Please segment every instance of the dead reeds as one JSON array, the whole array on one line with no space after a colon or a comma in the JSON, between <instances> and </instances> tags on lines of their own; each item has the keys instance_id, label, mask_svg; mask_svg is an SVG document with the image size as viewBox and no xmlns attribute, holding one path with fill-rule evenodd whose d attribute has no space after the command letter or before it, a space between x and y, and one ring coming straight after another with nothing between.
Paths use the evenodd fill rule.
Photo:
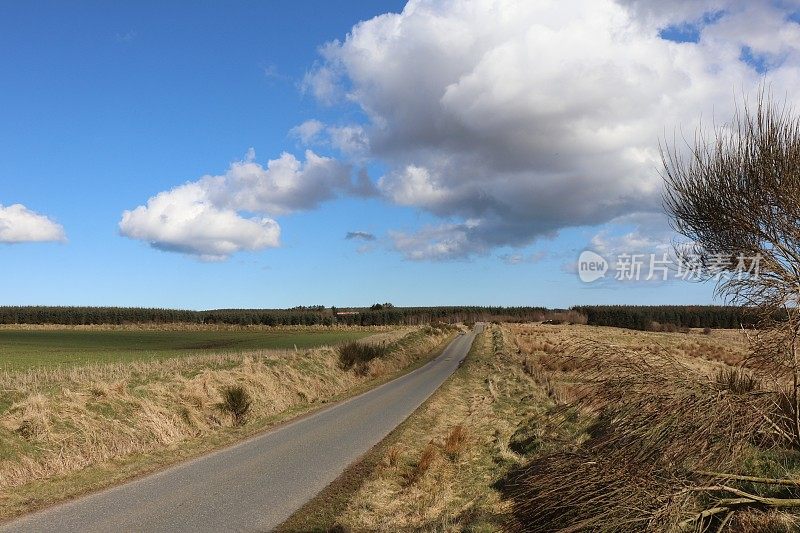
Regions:
<instances>
[{"instance_id":1,"label":"dead reeds","mask_svg":"<svg viewBox=\"0 0 800 533\"><path fill-rule=\"evenodd\" d=\"M579 447L539 455L509 476L505 489L513 504L511 529L525 531L634 531L703 530L728 524L736 510L754 508L774 508L800 505L793 497L766 497L736 486L736 479L727 484L702 478L697 471L733 472L755 451L789 445L790 434L783 428L782 392L765 390L762 383L748 371L727 368L709 376L655 349L643 352L584 341L573 345L569 350L574 368L572 378L581 380L570 408L578 408L594 417L586 439Z\"/></svg>"}]
</instances>

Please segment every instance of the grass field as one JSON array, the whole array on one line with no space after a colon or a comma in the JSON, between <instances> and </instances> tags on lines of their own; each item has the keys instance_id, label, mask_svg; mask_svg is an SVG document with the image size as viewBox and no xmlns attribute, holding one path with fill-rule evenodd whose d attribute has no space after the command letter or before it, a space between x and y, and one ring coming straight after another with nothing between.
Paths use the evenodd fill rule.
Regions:
<instances>
[{"instance_id":1,"label":"grass field","mask_svg":"<svg viewBox=\"0 0 800 533\"><path fill-rule=\"evenodd\" d=\"M160 359L185 355L238 352L266 349L305 349L360 339L374 333L366 330L308 330L290 329L271 331L257 330L122 330L64 329L15 329L0 329L0 369L17 370L28 368L88 363L119 362Z\"/></svg>"}]
</instances>

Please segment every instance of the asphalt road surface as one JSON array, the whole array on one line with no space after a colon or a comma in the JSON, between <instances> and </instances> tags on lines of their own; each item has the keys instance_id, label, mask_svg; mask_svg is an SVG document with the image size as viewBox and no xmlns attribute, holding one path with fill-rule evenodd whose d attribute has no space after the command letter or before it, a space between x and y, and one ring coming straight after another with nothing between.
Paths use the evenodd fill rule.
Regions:
<instances>
[{"instance_id":1,"label":"asphalt road surface","mask_svg":"<svg viewBox=\"0 0 800 533\"><path fill-rule=\"evenodd\" d=\"M117 532L170 532L269 531L281 523L336 478L351 464L387 435L427 399L455 370L468 352L475 336L484 327L477 324L475 331L460 335L450 343L439 357L422 367L370 391L233 446L172 467L158 473L25 516L0 526L0 531Z\"/></svg>"}]
</instances>

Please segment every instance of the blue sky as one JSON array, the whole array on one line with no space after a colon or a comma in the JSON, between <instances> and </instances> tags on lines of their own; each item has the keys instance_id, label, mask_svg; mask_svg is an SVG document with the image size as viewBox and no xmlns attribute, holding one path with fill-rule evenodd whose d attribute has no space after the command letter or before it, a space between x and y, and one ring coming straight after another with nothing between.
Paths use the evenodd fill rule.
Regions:
<instances>
[{"instance_id":1,"label":"blue sky","mask_svg":"<svg viewBox=\"0 0 800 533\"><path fill-rule=\"evenodd\" d=\"M596 31L597 57L581 53L582 40L564 30L570 6L557 13L532 10L525 2L505 2L521 12L517 22L497 21L499 39L491 36L492 18L428 0L403 12L405 2L145 2L5 3L0 9L0 206L19 205L63 229L66 239L23 237L1 245L0 305L107 305L191 308L359 305L390 301L398 305L541 305L556 307L593 303L710 303L712 287L692 283L582 284L570 266L585 247L611 255L631 246L656 250L671 237L659 212L656 149L660 134L677 126L687 126L737 87L750 87L771 68L778 87L795 80L794 41L766 49L757 35L736 34L737 15L753 21L752 13L706 9L675 14L608 5L627 20L590 10L574 23ZM160 226L149 199L206 175L225 176L232 163L246 160L252 147L262 180L268 163L287 151L304 166L306 149L346 168L346 180L365 168L373 190L366 195L325 175L279 204L230 203L235 191L253 192L227 176L208 209L238 217L231 231L254 219L280 225L280 242L237 239L233 251L209 257L207 229L199 218L188 237ZM614 61L622 72L641 72L637 61L663 53L651 66L659 94L638 95L643 80L620 85L599 73L590 91L551 65L587 60L587 68ZM602 32L616 23L636 28L643 54L619 53ZM609 102L628 89L635 113L609 107L596 117L578 102ZM556 50L565 55L523 70L499 52L520 45L533 63ZM312 119L325 126L306 140L293 129ZM361 144L352 150L335 139L345 126ZM119 225L124 212L148 207L126 230ZM663 29L692 23L692 40ZM345 239L348 231L373 234L375 240ZM773 12L767 9L761 30L772 32ZM593 124L588 133L564 124ZM696 79L697 85L675 82L681 75ZM537 23L542 42L530 44ZM317 202L307 199L320 187L324 190ZM358 21L369 22L347 38ZM545 36L565 46L546 46ZM296 180L313 179L300 171Z\"/></svg>"}]
</instances>

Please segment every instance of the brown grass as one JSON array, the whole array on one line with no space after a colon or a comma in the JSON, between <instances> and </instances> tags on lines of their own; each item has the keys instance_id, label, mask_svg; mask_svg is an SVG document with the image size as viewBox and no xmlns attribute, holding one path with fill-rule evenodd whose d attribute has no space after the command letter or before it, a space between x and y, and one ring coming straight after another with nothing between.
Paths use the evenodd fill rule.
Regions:
<instances>
[{"instance_id":1,"label":"brown grass","mask_svg":"<svg viewBox=\"0 0 800 533\"><path fill-rule=\"evenodd\" d=\"M362 486L336 521L353 531L495 531L501 527L504 505L495 484L510 466L518 464L520 457L508 447L510 438L523 420L549 403L546 395L523 369L522 356L509 341L508 331L496 325L489 325L484 333L477 338L465 363L427 402L404 423L394 443L385 453L382 464Z\"/></svg>"},{"instance_id":2,"label":"brown grass","mask_svg":"<svg viewBox=\"0 0 800 533\"><path fill-rule=\"evenodd\" d=\"M0 412L0 489L8 498L0 500L0 516L8 515L7 501L16 500L15 491L28 494L28 484L64 477L91 467L132 456L185 446L240 425L258 424L304 407L324 403L366 383L406 367L431 350L448 336L443 332L428 334L415 330L399 343L391 355L368 365L363 374L342 370L338 364L338 353L332 347L302 351L265 351L239 355L208 355L143 362L98 364L81 367L36 369L0 373L0 399L7 402ZM219 405L225 403L224 392L238 389L245 390L249 401L246 410L240 404L237 413L220 410Z\"/></svg>"},{"instance_id":3,"label":"brown grass","mask_svg":"<svg viewBox=\"0 0 800 533\"><path fill-rule=\"evenodd\" d=\"M467 441L467 433L466 429L461 423L452 428L450 432L447 436L444 443L443 450L447 456L453 460L457 459L464 449Z\"/></svg>"},{"instance_id":4,"label":"brown grass","mask_svg":"<svg viewBox=\"0 0 800 533\"><path fill-rule=\"evenodd\" d=\"M561 349L557 353L541 351L543 333L537 326L510 326L524 355L523 367L541 387L549 388L553 382L569 387L568 401L550 416L563 422L576 417L587 421L586 437L546 445L506 479L505 490L513 505L507 528L528 531L665 531L680 530L704 508L733 494L695 475L698 470L739 471L752 458L787 445L786 432L782 431L781 390L767 388L749 369L725 366L721 360L743 362L741 339L737 334L717 331L710 339L695 332L679 333L626 332L609 328L554 328L551 336L559 339ZM703 528L724 525L716 515L687 524ZM765 516L755 517L744 511L735 523L767 524ZM785 518L786 514L769 514L771 524L776 517Z\"/></svg>"},{"instance_id":5,"label":"brown grass","mask_svg":"<svg viewBox=\"0 0 800 533\"><path fill-rule=\"evenodd\" d=\"M751 369L728 367L722 360L742 361L746 354L745 338L737 331L646 332L565 324L492 324L478 340L467 362L409 421L378 467L336 521L353 531L553 531L561 527L568 531L665 531L721 495L683 492L692 475L689 467L732 468L751 455L754 444L770 448L777 440L772 427L749 409L753 395L764 410L776 410L776 399L764 395L764 383L749 381ZM742 515L740 521L761 524L782 523L788 514L769 514L768 522ZM420 476L414 473L425 454L437 456Z\"/></svg>"},{"instance_id":6,"label":"brown grass","mask_svg":"<svg viewBox=\"0 0 800 533\"><path fill-rule=\"evenodd\" d=\"M393 468L397 466L401 455L401 449L396 446L391 446L388 450L384 459L384 464L388 467Z\"/></svg>"},{"instance_id":7,"label":"brown grass","mask_svg":"<svg viewBox=\"0 0 800 533\"><path fill-rule=\"evenodd\" d=\"M412 485L417 483L427 473L438 457L438 450L433 442L429 442L422 452L418 461L404 475L407 485Z\"/></svg>"}]
</instances>

